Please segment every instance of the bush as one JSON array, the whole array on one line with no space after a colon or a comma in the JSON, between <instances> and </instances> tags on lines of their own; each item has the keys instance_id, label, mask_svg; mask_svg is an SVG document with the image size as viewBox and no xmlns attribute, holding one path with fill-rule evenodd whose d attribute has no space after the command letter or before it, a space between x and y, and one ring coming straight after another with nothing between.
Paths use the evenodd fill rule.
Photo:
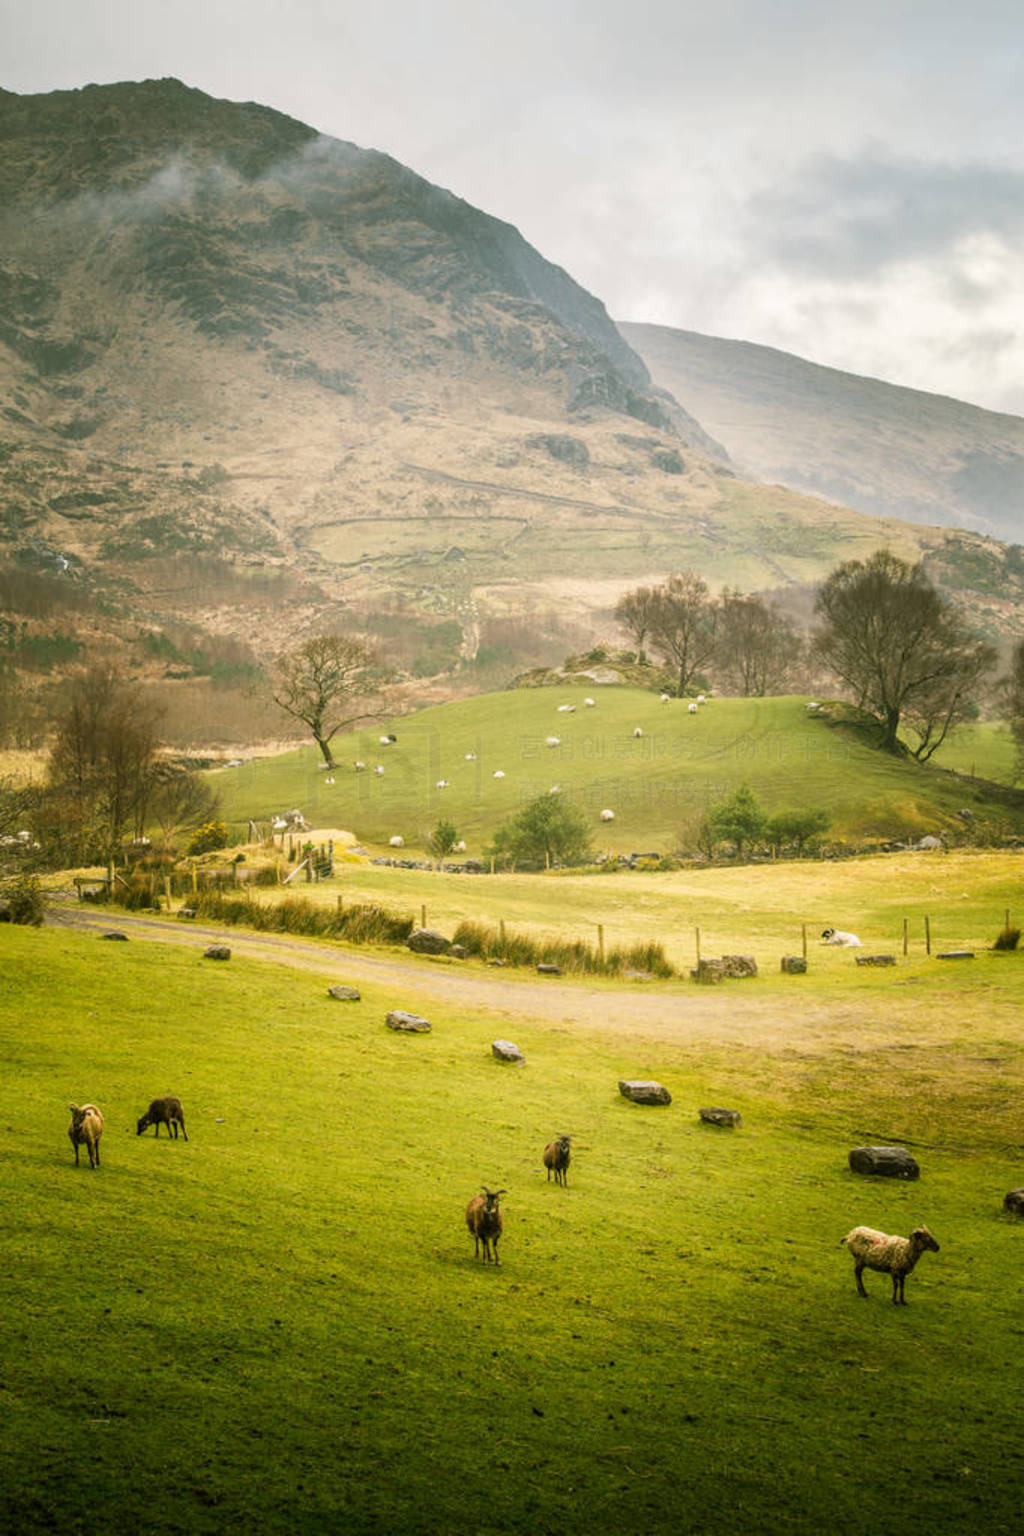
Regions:
<instances>
[{"instance_id":1,"label":"bush","mask_svg":"<svg viewBox=\"0 0 1024 1536\"><path fill-rule=\"evenodd\" d=\"M1000 951L1011 951L1016 950L1021 936L1021 928L1012 927L1005 927L997 936L993 945L994 949Z\"/></svg>"},{"instance_id":2,"label":"bush","mask_svg":"<svg viewBox=\"0 0 1024 1536\"><path fill-rule=\"evenodd\" d=\"M219 819L213 819L200 826L193 835L187 847L187 855L194 856L226 847L228 842L228 829L226 823Z\"/></svg>"},{"instance_id":3,"label":"bush","mask_svg":"<svg viewBox=\"0 0 1024 1536\"><path fill-rule=\"evenodd\" d=\"M8 921L22 925L40 926L44 918L45 904L41 888L37 879L30 874L19 874L0 881L0 912L6 912Z\"/></svg>"},{"instance_id":4,"label":"bush","mask_svg":"<svg viewBox=\"0 0 1024 1536\"><path fill-rule=\"evenodd\" d=\"M492 846L487 852L503 864L522 864L540 867L556 863L566 866L583 864L592 858L589 830L582 812L561 795L544 794L531 802L514 818L497 829Z\"/></svg>"},{"instance_id":5,"label":"bush","mask_svg":"<svg viewBox=\"0 0 1024 1536\"><path fill-rule=\"evenodd\" d=\"M278 903L261 904L248 894L228 894L215 889L197 895L193 904L199 917L232 925L243 925L262 931L288 933L321 938L343 938L355 943L397 944L407 940L415 925L413 917L368 904L349 906L340 911L330 906L317 904L304 897L289 897Z\"/></svg>"}]
</instances>

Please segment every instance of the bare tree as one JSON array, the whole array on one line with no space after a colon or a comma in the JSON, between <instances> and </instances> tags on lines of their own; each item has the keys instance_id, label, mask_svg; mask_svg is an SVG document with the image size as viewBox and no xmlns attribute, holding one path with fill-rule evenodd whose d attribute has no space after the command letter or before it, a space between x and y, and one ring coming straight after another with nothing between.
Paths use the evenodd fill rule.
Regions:
<instances>
[{"instance_id":1,"label":"bare tree","mask_svg":"<svg viewBox=\"0 0 1024 1536\"><path fill-rule=\"evenodd\" d=\"M1017 642L1013 649L1010 673L1000 681L1000 691L1016 747L1015 775L1017 783L1024 775L1024 639Z\"/></svg>"},{"instance_id":2,"label":"bare tree","mask_svg":"<svg viewBox=\"0 0 1024 1536\"><path fill-rule=\"evenodd\" d=\"M80 856L91 851L110 861L130 833L141 836L155 773L158 712L137 685L122 681L112 667L101 665L92 667L73 682L67 707L58 720L48 762L49 792L47 798L49 824L69 853L77 843Z\"/></svg>"},{"instance_id":3,"label":"bare tree","mask_svg":"<svg viewBox=\"0 0 1024 1536\"><path fill-rule=\"evenodd\" d=\"M801 652L801 641L794 627L775 604L769 603L756 594L748 596L726 590L723 594L718 615L715 655L716 663L728 685L744 696L763 696L784 691Z\"/></svg>"},{"instance_id":4,"label":"bare tree","mask_svg":"<svg viewBox=\"0 0 1024 1536\"><path fill-rule=\"evenodd\" d=\"M656 610L658 589L641 586L623 594L618 601L614 613L616 621L629 635L635 645L639 662L645 660L644 643L650 633Z\"/></svg>"},{"instance_id":5,"label":"bare tree","mask_svg":"<svg viewBox=\"0 0 1024 1536\"><path fill-rule=\"evenodd\" d=\"M705 582L692 571L671 575L665 584L654 589L656 598L651 625L651 643L677 675L676 694L682 696L695 676L707 665L715 651L716 613Z\"/></svg>"},{"instance_id":6,"label":"bare tree","mask_svg":"<svg viewBox=\"0 0 1024 1536\"><path fill-rule=\"evenodd\" d=\"M815 609L825 622L815 638L815 650L832 672L852 690L859 705L880 723L882 748L895 753L906 751L900 739L900 726L907 725L918 739L912 754L923 762L933 755L952 727L972 714L978 683L995 662L994 649L970 633L957 607L934 587L920 564L912 566L883 549L864 561L849 561L836 568L823 585Z\"/></svg>"},{"instance_id":7,"label":"bare tree","mask_svg":"<svg viewBox=\"0 0 1024 1536\"><path fill-rule=\"evenodd\" d=\"M218 797L207 781L198 774L176 765L159 764L155 773L155 780L149 800L151 817L161 829L164 847L168 848L178 834L211 820L218 810Z\"/></svg>"},{"instance_id":8,"label":"bare tree","mask_svg":"<svg viewBox=\"0 0 1024 1536\"><path fill-rule=\"evenodd\" d=\"M373 718L378 710L358 710L357 703L378 696L385 677L375 653L362 638L335 634L313 636L280 656L275 665L273 696L277 704L287 713L308 727L328 767L335 766L330 744L337 732L362 720Z\"/></svg>"}]
</instances>

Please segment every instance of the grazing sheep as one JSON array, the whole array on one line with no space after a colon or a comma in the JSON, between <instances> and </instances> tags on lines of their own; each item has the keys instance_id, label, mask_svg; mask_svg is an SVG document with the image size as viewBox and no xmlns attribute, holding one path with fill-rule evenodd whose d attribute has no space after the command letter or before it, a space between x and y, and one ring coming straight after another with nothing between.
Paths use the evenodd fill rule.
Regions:
<instances>
[{"instance_id":1,"label":"grazing sheep","mask_svg":"<svg viewBox=\"0 0 1024 1536\"><path fill-rule=\"evenodd\" d=\"M169 1139L173 1128L173 1136L177 1140L179 1124L184 1140L188 1140L181 1101L177 1096L166 1096L152 1100L145 1114L137 1121L137 1135L141 1135L151 1124L155 1127L155 1134L158 1139L161 1124L166 1126Z\"/></svg>"},{"instance_id":2,"label":"grazing sheep","mask_svg":"<svg viewBox=\"0 0 1024 1536\"><path fill-rule=\"evenodd\" d=\"M493 778L498 779L504 779L506 775L504 771L499 769L494 771Z\"/></svg>"},{"instance_id":3,"label":"grazing sheep","mask_svg":"<svg viewBox=\"0 0 1024 1536\"><path fill-rule=\"evenodd\" d=\"M365 763L356 759L353 766L356 772L361 772L365 770Z\"/></svg>"},{"instance_id":4,"label":"grazing sheep","mask_svg":"<svg viewBox=\"0 0 1024 1536\"><path fill-rule=\"evenodd\" d=\"M926 1227L915 1228L909 1237L891 1236L864 1226L858 1226L851 1230L841 1242L854 1257L856 1282L859 1295L868 1296L861 1279L864 1267L891 1274L893 1290L892 1297L893 1304L905 1304L904 1289L905 1279L914 1268L923 1252L928 1251L939 1252L939 1245Z\"/></svg>"},{"instance_id":5,"label":"grazing sheep","mask_svg":"<svg viewBox=\"0 0 1024 1536\"><path fill-rule=\"evenodd\" d=\"M562 1135L545 1146L543 1154L543 1161L546 1168L549 1182L553 1172L556 1184L567 1186L567 1172L571 1155L570 1149L571 1137Z\"/></svg>"},{"instance_id":6,"label":"grazing sheep","mask_svg":"<svg viewBox=\"0 0 1024 1536\"><path fill-rule=\"evenodd\" d=\"M475 752L467 752L465 755L465 761L470 762L475 761L477 756Z\"/></svg>"},{"instance_id":7,"label":"grazing sheep","mask_svg":"<svg viewBox=\"0 0 1024 1536\"><path fill-rule=\"evenodd\" d=\"M335 783L335 779L332 775L325 778L325 784L332 787Z\"/></svg>"},{"instance_id":8,"label":"grazing sheep","mask_svg":"<svg viewBox=\"0 0 1024 1536\"><path fill-rule=\"evenodd\" d=\"M613 810L605 808L600 813L600 819L604 822L612 822L615 818L615 814Z\"/></svg>"},{"instance_id":9,"label":"grazing sheep","mask_svg":"<svg viewBox=\"0 0 1024 1536\"><path fill-rule=\"evenodd\" d=\"M394 835L389 838L389 846L395 848L401 848L405 846L405 841L403 835Z\"/></svg>"},{"instance_id":10,"label":"grazing sheep","mask_svg":"<svg viewBox=\"0 0 1024 1536\"><path fill-rule=\"evenodd\" d=\"M462 853L466 852L467 846L465 840L460 839L453 845L453 852Z\"/></svg>"},{"instance_id":11,"label":"grazing sheep","mask_svg":"<svg viewBox=\"0 0 1024 1536\"><path fill-rule=\"evenodd\" d=\"M698 704L692 700L687 707L688 714L693 715L698 714Z\"/></svg>"},{"instance_id":12,"label":"grazing sheep","mask_svg":"<svg viewBox=\"0 0 1024 1536\"><path fill-rule=\"evenodd\" d=\"M560 744L560 738L556 736L548 736L546 739L546 745L550 748L558 747Z\"/></svg>"},{"instance_id":13,"label":"grazing sheep","mask_svg":"<svg viewBox=\"0 0 1024 1536\"><path fill-rule=\"evenodd\" d=\"M638 739L643 737L644 733L642 728L636 727L633 732L633 736Z\"/></svg>"},{"instance_id":14,"label":"grazing sheep","mask_svg":"<svg viewBox=\"0 0 1024 1536\"><path fill-rule=\"evenodd\" d=\"M660 696L660 702L665 703L670 702L670 696L666 693L662 693Z\"/></svg>"},{"instance_id":15,"label":"grazing sheep","mask_svg":"<svg viewBox=\"0 0 1024 1536\"><path fill-rule=\"evenodd\" d=\"M436 780L436 788L439 790L450 787L450 781L445 779Z\"/></svg>"},{"instance_id":16,"label":"grazing sheep","mask_svg":"<svg viewBox=\"0 0 1024 1536\"><path fill-rule=\"evenodd\" d=\"M836 930L831 927L827 927L822 931L821 939L824 944L840 947L862 947L859 937L852 933Z\"/></svg>"},{"instance_id":17,"label":"grazing sheep","mask_svg":"<svg viewBox=\"0 0 1024 1536\"><path fill-rule=\"evenodd\" d=\"M392 739L389 735L381 735L379 738L379 744L383 746L391 745Z\"/></svg>"},{"instance_id":18,"label":"grazing sheep","mask_svg":"<svg viewBox=\"0 0 1024 1536\"><path fill-rule=\"evenodd\" d=\"M549 790L549 794L553 795L561 792L561 786L558 784L553 784Z\"/></svg>"},{"instance_id":19,"label":"grazing sheep","mask_svg":"<svg viewBox=\"0 0 1024 1536\"><path fill-rule=\"evenodd\" d=\"M383 776L384 772L383 766L378 764L379 765L375 765L374 770L375 775L379 776Z\"/></svg>"},{"instance_id":20,"label":"grazing sheep","mask_svg":"<svg viewBox=\"0 0 1024 1536\"><path fill-rule=\"evenodd\" d=\"M557 708L557 712L564 713L571 713L576 711L576 706L571 704L560 704Z\"/></svg>"},{"instance_id":21,"label":"grazing sheep","mask_svg":"<svg viewBox=\"0 0 1024 1536\"><path fill-rule=\"evenodd\" d=\"M72 1103L69 1108L72 1117L68 1129L68 1134L75 1151L75 1164L79 1166L79 1146L85 1145L88 1151L90 1168L100 1166L99 1144L103 1129L103 1115L96 1105L90 1104L79 1106Z\"/></svg>"},{"instance_id":22,"label":"grazing sheep","mask_svg":"<svg viewBox=\"0 0 1024 1536\"><path fill-rule=\"evenodd\" d=\"M585 707L595 707L595 700L587 696L584 700Z\"/></svg>"},{"instance_id":23,"label":"grazing sheep","mask_svg":"<svg viewBox=\"0 0 1024 1536\"><path fill-rule=\"evenodd\" d=\"M466 1208L466 1226L475 1239L475 1256L479 1256L482 1243L484 1263L489 1263L493 1252L493 1261L496 1265L500 1263L497 1246L504 1227L498 1200L507 1190L492 1191L483 1185L482 1192L471 1199Z\"/></svg>"}]
</instances>

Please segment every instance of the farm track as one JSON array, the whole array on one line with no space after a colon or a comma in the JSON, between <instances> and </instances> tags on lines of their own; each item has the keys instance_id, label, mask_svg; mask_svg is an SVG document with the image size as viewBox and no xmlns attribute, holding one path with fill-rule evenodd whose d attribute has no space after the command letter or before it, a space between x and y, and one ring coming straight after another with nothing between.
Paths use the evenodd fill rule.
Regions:
<instances>
[{"instance_id":1,"label":"farm track","mask_svg":"<svg viewBox=\"0 0 1024 1536\"><path fill-rule=\"evenodd\" d=\"M675 1042L732 1039L750 1042L752 1027L769 1026L765 1033L777 1037L779 1025L787 1021L787 1044L794 1044L787 1005L778 1000L747 999L744 1008L678 986L647 992L642 983L623 982L611 987L582 986L564 978L546 980L459 969L422 957L405 959L371 953L362 948L191 922L184 924L117 911L108 913L71 905L50 904L45 915L47 926L99 933L117 929L143 941L198 948L225 943L236 954L326 976L338 981L395 987L399 1007L403 990L445 1004L483 1008L494 1016L578 1025L625 1037L668 1036ZM816 1031L825 1021L826 1008L812 1006L802 1014L803 1031ZM826 1010L835 1025L834 1011Z\"/></svg>"}]
</instances>

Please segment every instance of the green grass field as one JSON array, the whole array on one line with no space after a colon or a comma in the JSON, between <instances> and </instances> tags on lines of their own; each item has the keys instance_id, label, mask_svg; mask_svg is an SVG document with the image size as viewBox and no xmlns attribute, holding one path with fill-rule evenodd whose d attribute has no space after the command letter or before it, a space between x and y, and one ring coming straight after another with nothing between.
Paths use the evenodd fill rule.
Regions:
<instances>
[{"instance_id":1,"label":"green grass field","mask_svg":"<svg viewBox=\"0 0 1024 1536\"><path fill-rule=\"evenodd\" d=\"M1000 1215L1002 1193L1021 1184L1023 958L989 953L957 968L917 955L892 973L862 972L848 956L829 956L804 978L769 977L712 991L662 983L666 1022L640 1015L627 988L584 988L570 1029L553 1006L509 1014L500 983L485 984L476 1005L445 1006L407 986L365 985L358 1005L327 1000L327 982L345 978L345 951L324 951L322 976L238 957L213 966L193 950L10 927L2 932L4 1273L7 1277L0 1513L7 1530L217 1532L248 1521L268 1532L646 1532L690 1529L901 1532L915 1507L930 1532L1016 1531L1024 1482L1015 1370L1021 1335L1021 1225ZM887 1278L869 1275L863 1302L839 1239L856 1222L905 1233L924 1220L942 1245L908 1280L906 1310L889 1305ZM508 1187L501 1269L476 1264L461 1213L481 1182ZM866 1140L908 1141L923 1165L919 1185L856 1178L846 1170L847 1148ZM69 1100L95 1099L107 1115L100 1171L75 1167L66 1129ZM190 1142L135 1138L134 1123L151 1096L168 1091L184 1099ZM617 1095L620 1076L657 1076L674 1093L669 1109L640 1110ZM560 1131L576 1137L568 1190L545 1182L540 1147ZM397 1037L382 1026L387 1007L426 1012L431 1036ZM739 1132L702 1127L695 1110L711 1102L742 1110ZM488 1051L497 1034L519 1042L527 1065L501 1068ZM745 923L758 928L759 892L751 888Z\"/></svg>"},{"instance_id":2,"label":"green grass field","mask_svg":"<svg viewBox=\"0 0 1024 1536\"><path fill-rule=\"evenodd\" d=\"M335 740L336 773L329 776L313 746L210 775L222 798L222 813L235 828L298 807L311 825L348 828L372 848L386 848L391 836L401 835L408 850L418 850L441 817L452 820L472 854L479 854L497 827L530 799L557 784L592 821L595 847L613 853L695 847L697 825L707 808L748 782L769 812L820 805L832 816L831 838L914 838L939 830L964 832L960 809L971 810L976 830L1008 831L1021 815L985 800L982 789L949 774L883 755L864 744L855 733L809 718L805 699L715 699L691 717L683 700L662 704L657 695L632 688L592 687L593 708L585 707L586 688L570 686L490 694L439 706ZM975 737L974 755L984 767L997 756L995 735ZM378 738L393 729L398 741L383 747ZM605 807L616 814L611 824L599 820ZM559 704L576 705L575 713L558 713Z\"/></svg>"}]
</instances>

